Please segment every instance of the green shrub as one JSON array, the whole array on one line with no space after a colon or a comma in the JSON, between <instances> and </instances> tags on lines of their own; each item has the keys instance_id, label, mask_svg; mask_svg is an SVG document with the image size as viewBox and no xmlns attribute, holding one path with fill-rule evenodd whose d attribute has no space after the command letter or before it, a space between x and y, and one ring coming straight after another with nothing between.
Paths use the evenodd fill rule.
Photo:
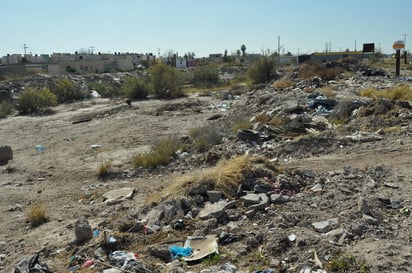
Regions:
<instances>
[{"instance_id":1,"label":"green shrub","mask_svg":"<svg viewBox=\"0 0 412 273\"><path fill-rule=\"evenodd\" d=\"M84 99L84 95L82 91L69 80L67 79L60 79L55 82L51 87L51 91L55 94L59 103L63 103L78 100Z\"/></svg>"},{"instance_id":2,"label":"green shrub","mask_svg":"<svg viewBox=\"0 0 412 273\"><path fill-rule=\"evenodd\" d=\"M12 103L6 101L2 101L1 103L0 101L0 119L5 118L12 113L13 109L13 107Z\"/></svg>"},{"instance_id":3,"label":"green shrub","mask_svg":"<svg viewBox=\"0 0 412 273\"><path fill-rule=\"evenodd\" d=\"M199 66L194 69L193 72L192 84L196 86L197 87L210 87L215 86L219 84L219 72L217 66L213 65L205 65L203 66Z\"/></svg>"},{"instance_id":4,"label":"green shrub","mask_svg":"<svg viewBox=\"0 0 412 273\"><path fill-rule=\"evenodd\" d=\"M254 84L264 83L268 82L274 78L276 70L276 61L274 57L270 56L264 56L252 64L248 71L248 75Z\"/></svg>"},{"instance_id":5,"label":"green shrub","mask_svg":"<svg viewBox=\"0 0 412 273\"><path fill-rule=\"evenodd\" d=\"M159 139L151 146L151 150L149 153L137 155L133 160L132 164L136 167L153 168L163 165L167 165L175 155L178 150L183 150L184 146L181 141L177 136L171 136Z\"/></svg>"},{"instance_id":6,"label":"green shrub","mask_svg":"<svg viewBox=\"0 0 412 273\"><path fill-rule=\"evenodd\" d=\"M149 86L147 82L142 79L140 79L133 77L126 77L122 85L121 89L123 94L130 99L142 99L146 98L149 93Z\"/></svg>"},{"instance_id":7,"label":"green shrub","mask_svg":"<svg viewBox=\"0 0 412 273\"><path fill-rule=\"evenodd\" d=\"M158 63L152 67L150 71L151 75L151 82L153 86L153 91L156 96L160 98L174 98L182 96L183 94L182 90L179 88L181 84L181 78L178 71L174 68L162 63Z\"/></svg>"},{"instance_id":8,"label":"green shrub","mask_svg":"<svg viewBox=\"0 0 412 273\"><path fill-rule=\"evenodd\" d=\"M21 114L25 114L38 113L43 111L49 107L53 106L57 104L57 98L48 88L44 88L39 90L33 89L28 89L20 94L17 102L16 107L17 111Z\"/></svg>"},{"instance_id":9,"label":"green shrub","mask_svg":"<svg viewBox=\"0 0 412 273\"><path fill-rule=\"evenodd\" d=\"M222 139L222 137L217 128L209 126L204 126L206 127L202 127L194 128L189 131L189 135L192 137L194 145L195 150L199 152L203 152L208 150L209 149L214 145L221 143Z\"/></svg>"}]
</instances>

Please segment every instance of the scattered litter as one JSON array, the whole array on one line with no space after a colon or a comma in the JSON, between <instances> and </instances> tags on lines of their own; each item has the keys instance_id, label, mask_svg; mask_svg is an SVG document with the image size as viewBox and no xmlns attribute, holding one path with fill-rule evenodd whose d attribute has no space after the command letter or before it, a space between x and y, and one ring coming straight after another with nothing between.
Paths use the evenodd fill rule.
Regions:
<instances>
[{"instance_id":1,"label":"scattered litter","mask_svg":"<svg viewBox=\"0 0 412 273\"><path fill-rule=\"evenodd\" d=\"M91 149L97 149L103 147L101 145L97 144L93 144L92 146L91 144Z\"/></svg>"},{"instance_id":2,"label":"scattered litter","mask_svg":"<svg viewBox=\"0 0 412 273\"><path fill-rule=\"evenodd\" d=\"M45 149L46 148L42 145L36 145L35 148L36 151L40 154L44 153Z\"/></svg>"},{"instance_id":3,"label":"scattered litter","mask_svg":"<svg viewBox=\"0 0 412 273\"><path fill-rule=\"evenodd\" d=\"M173 259L181 258L184 257L188 257L192 255L193 251L194 250L190 247L172 246L171 247L170 245L169 250L171 254Z\"/></svg>"},{"instance_id":4,"label":"scattered litter","mask_svg":"<svg viewBox=\"0 0 412 273\"><path fill-rule=\"evenodd\" d=\"M53 273L53 272L49 270L48 266L45 264L41 264L39 261L39 254L38 253L31 255L27 256L24 258L16 265L14 273L29 273L33 272L40 273Z\"/></svg>"},{"instance_id":5,"label":"scattered litter","mask_svg":"<svg viewBox=\"0 0 412 273\"><path fill-rule=\"evenodd\" d=\"M210 235L206 236L194 236L188 237L188 238L185 243L185 247L189 247L193 249L193 252L191 256L183 258L186 261L194 261L199 260L210 255L214 253L218 253L218 249L217 238L215 235Z\"/></svg>"},{"instance_id":6,"label":"scattered litter","mask_svg":"<svg viewBox=\"0 0 412 273\"><path fill-rule=\"evenodd\" d=\"M393 183L384 183L384 186L395 189L398 189L399 187L399 186Z\"/></svg>"}]
</instances>

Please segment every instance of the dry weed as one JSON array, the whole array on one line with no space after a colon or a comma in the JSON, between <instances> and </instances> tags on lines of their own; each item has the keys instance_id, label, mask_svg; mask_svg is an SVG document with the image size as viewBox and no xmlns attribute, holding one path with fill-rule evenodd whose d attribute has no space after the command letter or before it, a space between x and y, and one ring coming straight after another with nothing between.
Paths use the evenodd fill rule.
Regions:
<instances>
[{"instance_id":1,"label":"dry weed","mask_svg":"<svg viewBox=\"0 0 412 273\"><path fill-rule=\"evenodd\" d=\"M292 80L288 79L281 79L279 80L278 80L273 83L273 87L277 88L278 89L284 89L290 87L294 87L295 85L295 84Z\"/></svg>"},{"instance_id":2,"label":"dry weed","mask_svg":"<svg viewBox=\"0 0 412 273\"><path fill-rule=\"evenodd\" d=\"M48 219L45 207L41 204L34 204L31 208L27 213L27 219L33 228L34 227L38 226L46 222L47 222Z\"/></svg>"}]
</instances>

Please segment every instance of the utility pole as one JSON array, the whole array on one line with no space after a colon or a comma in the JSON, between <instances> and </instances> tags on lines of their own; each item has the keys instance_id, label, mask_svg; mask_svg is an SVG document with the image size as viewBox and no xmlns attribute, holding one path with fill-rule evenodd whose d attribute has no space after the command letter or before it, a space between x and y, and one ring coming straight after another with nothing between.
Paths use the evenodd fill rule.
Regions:
<instances>
[{"instance_id":1,"label":"utility pole","mask_svg":"<svg viewBox=\"0 0 412 273\"><path fill-rule=\"evenodd\" d=\"M26 50L29 48L25 43L23 47L24 51L24 57L26 57Z\"/></svg>"},{"instance_id":2,"label":"utility pole","mask_svg":"<svg viewBox=\"0 0 412 273\"><path fill-rule=\"evenodd\" d=\"M89 47L89 54L93 55L95 47L94 46L90 46L92 47Z\"/></svg>"},{"instance_id":3,"label":"utility pole","mask_svg":"<svg viewBox=\"0 0 412 273\"><path fill-rule=\"evenodd\" d=\"M404 37L404 45L406 45L406 36L409 34L402 34ZM406 49L405 48L405 50L406 50Z\"/></svg>"},{"instance_id":4,"label":"utility pole","mask_svg":"<svg viewBox=\"0 0 412 273\"><path fill-rule=\"evenodd\" d=\"M278 59L280 56L280 36L277 36L278 46L277 52L278 54Z\"/></svg>"}]
</instances>

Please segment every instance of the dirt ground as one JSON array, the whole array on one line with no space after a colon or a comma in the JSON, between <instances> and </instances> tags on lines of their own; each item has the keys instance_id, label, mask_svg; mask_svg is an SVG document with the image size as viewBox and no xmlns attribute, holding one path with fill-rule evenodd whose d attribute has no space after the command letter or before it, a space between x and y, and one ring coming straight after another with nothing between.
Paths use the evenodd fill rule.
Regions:
<instances>
[{"instance_id":1,"label":"dirt ground","mask_svg":"<svg viewBox=\"0 0 412 273\"><path fill-rule=\"evenodd\" d=\"M157 191L171 181L172 177L180 175L189 170L178 170L142 175L127 175L135 172L130 165L132 157L149 149L149 145L159 137L171 134L186 135L190 129L211 123L208 118L214 114L219 113L226 115L235 111L236 107L245 107L241 99L232 101L232 110L223 112L209 106L220 102L211 96L193 96L170 101L151 100L136 102L129 106L119 101L99 99L58 106L52 115L32 117L28 116L14 116L0 120L0 144L12 147L15 159L2 167L0 175L0 254L4 254L0 261L0 272L12 272L15 264L24 256L39 251L50 252L45 260L54 272L66 272L67 260L58 256L74 238L73 225L77 218L86 214L92 227L103 222L113 216L112 208L99 201L89 202L87 194L91 192L101 192L124 187L133 187L137 190L132 202L122 205L124 210L133 209L143 204L148 193ZM392 171L392 177L388 179L399 185L404 190L396 195L412 202L412 138L410 133L387 135L383 141L364 143L336 150L335 152L281 162L284 166L311 169L317 172L342 172L343 168L348 166L361 169L383 165ZM397 254L411 258L412 248L412 233L409 229L400 239L375 240L371 238L349 248L376 263L396 263ZM26 214L32 204L42 203L47 210L49 222L32 229L26 219ZM120 177L106 181L99 180L96 175L98 166L106 160L111 160ZM172 103L192 106L168 112L158 111L161 107ZM35 145L43 145L45 149L44 153L37 153ZM384 194L391 194L392 189L388 188ZM410 263L403 266L412 269ZM102 145L93 149L92 145ZM412 220L410 216L408 220L410 226ZM408 230L403 226L398 230Z\"/></svg>"}]
</instances>

